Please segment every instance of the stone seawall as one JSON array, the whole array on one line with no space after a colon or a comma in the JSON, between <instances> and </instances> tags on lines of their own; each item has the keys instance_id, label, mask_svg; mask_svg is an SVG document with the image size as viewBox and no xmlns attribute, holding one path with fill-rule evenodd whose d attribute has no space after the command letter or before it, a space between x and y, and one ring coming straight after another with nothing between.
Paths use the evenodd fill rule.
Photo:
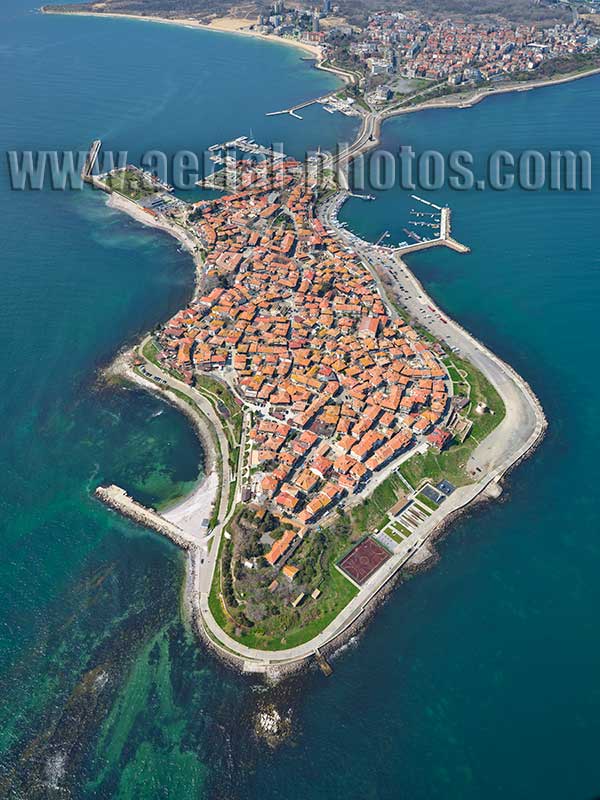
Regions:
<instances>
[{"instance_id":1,"label":"stone seawall","mask_svg":"<svg viewBox=\"0 0 600 800\"><path fill-rule=\"evenodd\" d=\"M114 485L106 487L99 486L95 492L96 497L110 507L139 524L152 529L169 539L180 548L189 551L195 544L182 529L167 520L155 511L142 505L129 496L121 487Z\"/></svg>"}]
</instances>

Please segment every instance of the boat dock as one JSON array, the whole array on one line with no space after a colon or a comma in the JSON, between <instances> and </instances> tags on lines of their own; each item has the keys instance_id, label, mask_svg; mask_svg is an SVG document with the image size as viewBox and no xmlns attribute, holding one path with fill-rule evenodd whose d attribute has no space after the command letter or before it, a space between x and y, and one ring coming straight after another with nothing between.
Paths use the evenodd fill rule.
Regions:
<instances>
[{"instance_id":1,"label":"boat dock","mask_svg":"<svg viewBox=\"0 0 600 800\"><path fill-rule=\"evenodd\" d=\"M325 95L302 102L288 108L277 111L265 113L267 117L288 114L298 119L303 119L297 112L302 109L318 103L324 106L329 113L339 112L348 116L359 116L359 112L352 106L354 102L352 98L339 98L337 94L339 90L336 90Z\"/></svg>"},{"instance_id":2,"label":"boat dock","mask_svg":"<svg viewBox=\"0 0 600 800\"><path fill-rule=\"evenodd\" d=\"M430 239L422 237L412 230L404 227L403 232L415 242L411 244L403 242L394 249L400 255L408 254L437 246L445 246L459 253L470 253L470 248L454 239L451 234L451 210L448 206L442 207L435 204L416 195L410 195L413 199L435 210L431 212L420 212L413 209L410 213L416 216L427 216L432 221L412 221L408 224L422 227L430 227L435 230L440 230L435 238Z\"/></svg>"},{"instance_id":3,"label":"boat dock","mask_svg":"<svg viewBox=\"0 0 600 800\"><path fill-rule=\"evenodd\" d=\"M416 200L439 211L442 211L442 207L439 206L418 196L413 194L411 197Z\"/></svg>"},{"instance_id":4,"label":"boat dock","mask_svg":"<svg viewBox=\"0 0 600 800\"><path fill-rule=\"evenodd\" d=\"M99 153L102 145L102 140L98 139L91 144L81 175L82 180L87 183L93 183L93 176L92 174L97 162Z\"/></svg>"},{"instance_id":5,"label":"boat dock","mask_svg":"<svg viewBox=\"0 0 600 800\"><path fill-rule=\"evenodd\" d=\"M222 155L234 151L240 151L252 155L257 155L272 158L277 161L286 159L286 154L272 148L259 144L252 139L246 136L241 136L226 142L214 144L207 149L212 155L208 158L216 163L228 163L228 159L231 166L235 166L237 162L237 157Z\"/></svg>"},{"instance_id":6,"label":"boat dock","mask_svg":"<svg viewBox=\"0 0 600 800\"><path fill-rule=\"evenodd\" d=\"M320 98L316 98L301 103L291 107L281 110L272 112L268 112L264 115L270 117L279 115L288 114L298 119L302 120L303 118L298 114L296 112L302 109L310 106L320 101Z\"/></svg>"},{"instance_id":7,"label":"boat dock","mask_svg":"<svg viewBox=\"0 0 600 800\"><path fill-rule=\"evenodd\" d=\"M208 148L209 158L217 167L205 177L197 181L195 185L201 188L221 191L226 189L230 190L236 185L238 164L242 153L267 159L275 166L284 161L287 157L286 153L257 143L254 139L246 136L240 136L235 139L220 143L213 144Z\"/></svg>"},{"instance_id":8,"label":"boat dock","mask_svg":"<svg viewBox=\"0 0 600 800\"><path fill-rule=\"evenodd\" d=\"M303 102L282 110L271 112L267 112L265 116L271 117L279 115L288 114L298 119L303 119L297 112L314 104L321 104L330 113L338 112L348 116L360 116L359 112L353 107L353 103L351 99L341 98L337 97L337 93L333 92L326 95Z\"/></svg>"}]
</instances>

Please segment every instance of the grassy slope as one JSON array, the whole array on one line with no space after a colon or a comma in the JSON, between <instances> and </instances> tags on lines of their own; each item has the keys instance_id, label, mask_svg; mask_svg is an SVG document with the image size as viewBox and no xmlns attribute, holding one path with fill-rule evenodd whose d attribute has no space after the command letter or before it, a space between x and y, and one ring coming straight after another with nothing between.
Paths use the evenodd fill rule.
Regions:
<instances>
[{"instance_id":1,"label":"grassy slope","mask_svg":"<svg viewBox=\"0 0 600 800\"><path fill-rule=\"evenodd\" d=\"M458 487L473 482L464 468L470 455L477 445L501 422L505 415L504 405L498 393L484 376L470 364L454 355L450 360L457 369L466 373L466 379L471 387L471 404L466 415L473 423L472 431L464 443L453 445L447 450L439 454L431 448L425 455L417 454L402 465L399 471L415 489L427 478L436 483L445 478ZM495 413L480 415L475 412L475 407L481 400Z\"/></svg>"},{"instance_id":2,"label":"grassy slope","mask_svg":"<svg viewBox=\"0 0 600 800\"><path fill-rule=\"evenodd\" d=\"M327 558L320 585L321 595L316 601L307 596L297 610L289 607L283 609L281 614L267 618L249 629L236 628L225 611L220 596L220 565L222 549L220 549L218 564L209 598L209 606L217 622L230 636L244 645L258 649L271 650L287 649L301 644L311 639L328 626L357 593L357 588L339 572L335 565L343 550L347 548L347 540L337 539L331 541L327 551Z\"/></svg>"},{"instance_id":3,"label":"grassy slope","mask_svg":"<svg viewBox=\"0 0 600 800\"><path fill-rule=\"evenodd\" d=\"M388 521L387 512L406 491L406 486L398 476L393 474L378 486L370 497L350 512L352 535L346 538L332 537L328 540L325 566L319 587L323 593L316 602L308 596L298 609L283 608L280 614L257 623L253 628L244 630L235 627L223 609L219 595L220 575L217 568L209 601L210 608L220 626L239 642L258 649L279 650L296 646L309 640L322 631L341 611L358 591L334 566L354 540L367 532L381 529ZM442 454L429 450L425 456L415 455L401 466L401 473L416 488L427 478L435 483L445 477L457 486L471 482L463 467L472 451L503 419L505 411L501 398L484 376L467 362L452 355L455 377L462 373L470 386L471 404L466 413L473 422L473 430L463 445L454 445ZM473 411L480 400L496 413L480 416ZM426 508L432 509L436 506L426 498L419 498ZM402 534L410 536L410 531L403 529ZM310 545L310 535L305 544Z\"/></svg>"}]
</instances>

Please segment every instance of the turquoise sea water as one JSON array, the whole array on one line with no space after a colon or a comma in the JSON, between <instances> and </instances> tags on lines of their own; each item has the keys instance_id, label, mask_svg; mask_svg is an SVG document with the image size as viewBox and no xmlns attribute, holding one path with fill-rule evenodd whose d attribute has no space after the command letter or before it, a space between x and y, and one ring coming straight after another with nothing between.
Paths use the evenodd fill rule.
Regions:
<instances>
[{"instance_id":1,"label":"turquoise sea water","mask_svg":"<svg viewBox=\"0 0 600 800\"><path fill-rule=\"evenodd\" d=\"M411 265L444 307L521 371L540 396L551 422L549 435L537 454L511 475L504 501L472 511L440 546L441 562L394 592L357 643L336 662L332 680L311 674L266 690L223 669L198 647L179 618L182 559L169 544L109 513L89 497L99 481L118 481L149 503L183 493L202 471L203 454L184 418L152 397L98 383L97 371L122 345L167 316L189 296L191 263L171 240L112 213L95 193L10 192L3 158L0 168L0 349L3 368L0 515L4 548L0 569L0 797L18 798L184 799L319 798L591 798L600 793L597 741L600 734L599 523L596 501L596 323L600 292L597 222L599 194L477 193L442 195L454 208L455 235L474 249L468 258L438 250L412 259ZM284 141L290 153L350 138L351 121L312 108L302 122L263 114L335 86L330 76L314 72L295 50L240 38L128 21L45 17L30 12L25 0L7 0L0 11L0 148L83 148L96 136L135 155L152 147L196 149L251 130L258 141ZM384 129L385 144L452 149L587 147L598 161L599 78L537 92L496 98L467 111L429 112L392 121ZM390 191L371 204L358 201L343 212L352 228L374 238L401 217L404 199ZM251 716L265 699L292 713L292 737L274 752L253 737Z\"/></svg>"}]
</instances>

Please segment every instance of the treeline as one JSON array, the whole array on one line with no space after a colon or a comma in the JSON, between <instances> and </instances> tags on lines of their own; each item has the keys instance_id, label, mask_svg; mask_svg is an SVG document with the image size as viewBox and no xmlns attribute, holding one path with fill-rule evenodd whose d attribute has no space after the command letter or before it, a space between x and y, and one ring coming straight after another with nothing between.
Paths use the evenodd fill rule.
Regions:
<instances>
[{"instance_id":1,"label":"treeline","mask_svg":"<svg viewBox=\"0 0 600 800\"><path fill-rule=\"evenodd\" d=\"M549 0L543 3L532 0L479 0L476 4L469 0L381 0L340 0L341 14L354 24L363 25L370 13L379 10L414 10L433 19L448 16L458 16L470 20L481 18L503 18L516 23L529 23L548 27L557 22L569 22L573 17L569 8ZM83 3L72 5L48 6L63 11L96 11L100 13L126 13L170 17L194 17L200 19L227 15L252 18L271 4L265 0L217 0L146 0L106 0L101 3ZM312 8L316 4L308 0L296 1L292 4Z\"/></svg>"},{"instance_id":2,"label":"treeline","mask_svg":"<svg viewBox=\"0 0 600 800\"><path fill-rule=\"evenodd\" d=\"M442 19L449 16L463 18L467 21L481 21L487 19L504 19L514 23L524 23L537 25L541 27L548 27L559 22L568 22L572 20L571 10L555 2L537 3L532 0L480 0L476 3L466 0L403 0L399 3L395 0L346 0L343 4L343 15L353 24L364 25L369 14L378 10L401 11L416 11L430 19Z\"/></svg>"},{"instance_id":3,"label":"treeline","mask_svg":"<svg viewBox=\"0 0 600 800\"><path fill-rule=\"evenodd\" d=\"M527 72L516 76L516 80L520 80L525 81L535 79L557 77L561 75L600 67L600 56L596 53L590 53L586 54L575 54L544 61L536 68L535 72Z\"/></svg>"},{"instance_id":4,"label":"treeline","mask_svg":"<svg viewBox=\"0 0 600 800\"><path fill-rule=\"evenodd\" d=\"M558 22L568 22L572 20L572 12L556 2L537 3L532 0L480 0L474 3L469 0L442 0L438 3L434 0L419 0L415 2L407 1L416 10L421 11L425 16L438 17L448 14L463 16L468 21L482 17L501 17L515 23L528 23L546 26L550 26Z\"/></svg>"},{"instance_id":5,"label":"treeline","mask_svg":"<svg viewBox=\"0 0 600 800\"><path fill-rule=\"evenodd\" d=\"M44 8L58 11L73 12L83 11L112 14L116 13L152 16L159 16L167 18L195 18L202 20L217 16L256 16L260 4L253 2L241 3L234 0L176 0L107 0L101 3L83 3L63 5L55 4L47 4Z\"/></svg>"}]
</instances>

